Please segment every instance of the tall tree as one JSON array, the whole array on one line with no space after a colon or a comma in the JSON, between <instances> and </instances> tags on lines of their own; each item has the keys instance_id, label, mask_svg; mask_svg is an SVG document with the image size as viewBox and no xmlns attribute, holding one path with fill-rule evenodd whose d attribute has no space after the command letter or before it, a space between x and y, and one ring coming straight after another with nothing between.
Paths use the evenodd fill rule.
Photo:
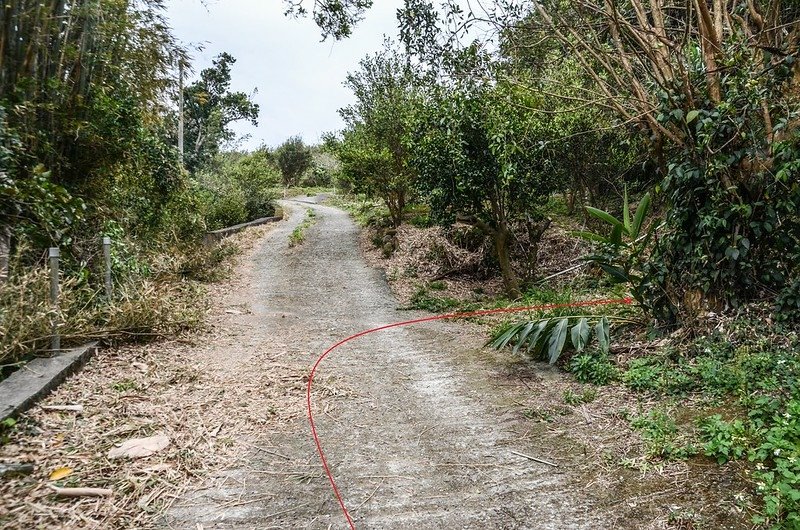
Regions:
<instances>
[{"instance_id":1,"label":"tall tree","mask_svg":"<svg viewBox=\"0 0 800 530\"><path fill-rule=\"evenodd\" d=\"M800 41L800 9L793 0L692 1L676 3L663 0L592 1L545 0L529 3L498 0L483 4L485 13L463 12L453 0L443 19L461 31L473 24L488 23L495 32L525 27L529 42L554 41L591 82L582 85L580 94L549 89L550 97L560 97L574 108L591 107L612 111L623 124L636 126L650 145L651 156L667 203L665 226L655 237L655 248L645 280L653 310L662 322L690 320L703 308L693 300L704 300L716 310L763 296L765 292L779 293L777 307L800 314L800 187L797 183L800 164L800 119L798 115L798 45ZM405 44L427 59L427 49L450 51L463 33L436 34L441 22L429 0L406 0L415 7L400 12ZM555 86L542 76L534 76L527 88L542 92Z\"/></svg>"},{"instance_id":2,"label":"tall tree","mask_svg":"<svg viewBox=\"0 0 800 530\"><path fill-rule=\"evenodd\" d=\"M237 61L229 53L223 53L213 60L212 67L201 70L200 79L184 88L185 118L186 122L185 141L188 148L185 153L185 166L191 173L210 163L223 145L233 139L235 135L229 125L244 119L256 126L260 107L244 92L231 92L231 67Z\"/></svg>"},{"instance_id":3,"label":"tall tree","mask_svg":"<svg viewBox=\"0 0 800 530\"><path fill-rule=\"evenodd\" d=\"M282 175L283 183L286 186L293 186L298 184L301 177L311 167L313 160L313 156L310 147L305 144L300 136L294 136L289 138L275 150L275 158Z\"/></svg>"},{"instance_id":4,"label":"tall tree","mask_svg":"<svg viewBox=\"0 0 800 530\"><path fill-rule=\"evenodd\" d=\"M75 222L82 209L68 197L78 195L95 205L94 212L112 210L140 217L130 205L137 200L152 212L162 205L166 197L183 184L180 169L162 133L164 93L172 85L172 66L178 59L185 60L185 51L175 42L165 18L163 0L103 0L7 0L0 9L0 106L9 110L4 121L9 157L3 167L5 184L0 187L0 202L4 211L16 212L11 227L16 236L36 237L41 244L68 240L68 225ZM76 206L70 213L55 212L50 216L35 198L59 195L59 202ZM0 225L10 218L2 217Z\"/></svg>"},{"instance_id":5,"label":"tall tree","mask_svg":"<svg viewBox=\"0 0 800 530\"><path fill-rule=\"evenodd\" d=\"M449 224L458 221L474 225L492 239L506 290L511 297L520 296L520 278L512 263L511 249L516 239L524 233L527 238L527 255L530 273L534 274L539 240L551 222L543 214L542 206L559 184L547 152L545 140L552 135L548 119L535 119L524 110L537 104L526 94L506 84L487 83L469 86L441 87L429 94L415 117L416 122L410 140L411 164L419 174L418 184L431 207L432 214L440 223Z\"/></svg>"},{"instance_id":6,"label":"tall tree","mask_svg":"<svg viewBox=\"0 0 800 530\"><path fill-rule=\"evenodd\" d=\"M313 0L311 10L312 18L322 31L323 40L332 37L337 40L349 37L352 33L353 27L363 18L364 12L374 4L373 0ZM309 14L308 2L301 0L284 0L287 15L296 16L305 16Z\"/></svg>"},{"instance_id":7,"label":"tall tree","mask_svg":"<svg viewBox=\"0 0 800 530\"><path fill-rule=\"evenodd\" d=\"M416 76L408 61L387 43L383 51L362 60L358 71L348 74L345 84L354 94L356 103L339 110L347 126L343 134L343 141L338 152L343 172L356 191L382 200L389 210L393 224L397 226L401 223L403 211L412 189L414 173L408 162L408 150L406 144L416 97L415 92Z\"/></svg>"}]
</instances>

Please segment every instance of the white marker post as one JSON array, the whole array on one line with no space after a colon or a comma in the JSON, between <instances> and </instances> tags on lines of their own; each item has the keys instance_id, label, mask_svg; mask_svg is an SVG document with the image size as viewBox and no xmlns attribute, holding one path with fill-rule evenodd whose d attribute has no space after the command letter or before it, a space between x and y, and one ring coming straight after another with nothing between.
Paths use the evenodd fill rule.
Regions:
<instances>
[{"instance_id":1,"label":"white marker post","mask_svg":"<svg viewBox=\"0 0 800 530\"><path fill-rule=\"evenodd\" d=\"M103 251L105 267L104 275L105 291L107 300L111 301L113 293L112 292L111 260L111 238L105 235L102 240Z\"/></svg>"},{"instance_id":2,"label":"white marker post","mask_svg":"<svg viewBox=\"0 0 800 530\"><path fill-rule=\"evenodd\" d=\"M59 267L60 251L58 247L51 247L49 250L49 259L51 283L50 290L50 300L53 311L52 326L51 349L54 353L60 350L59 319L59 272Z\"/></svg>"}]
</instances>

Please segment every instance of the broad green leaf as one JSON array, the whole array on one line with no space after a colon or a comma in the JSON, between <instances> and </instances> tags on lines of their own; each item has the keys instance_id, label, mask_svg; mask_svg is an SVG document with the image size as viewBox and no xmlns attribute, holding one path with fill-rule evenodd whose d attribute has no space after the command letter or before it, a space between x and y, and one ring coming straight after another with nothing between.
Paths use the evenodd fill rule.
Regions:
<instances>
[{"instance_id":1,"label":"broad green leaf","mask_svg":"<svg viewBox=\"0 0 800 530\"><path fill-rule=\"evenodd\" d=\"M544 338L546 337L545 330L551 322L548 318L539 322L536 329L531 336L528 341L529 344L527 349L527 353L533 353L537 357L540 355L544 345Z\"/></svg>"},{"instance_id":2,"label":"broad green leaf","mask_svg":"<svg viewBox=\"0 0 800 530\"><path fill-rule=\"evenodd\" d=\"M612 279L618 283L625 283L629 281L628 275L620 267L616 267L606 263L598 263L602 270L603 270L612 277Z\"/></svg>"},{"instance_id":3,"label":"broad green leaf","mask_svg":"<svg viewBox=\"0 0 800 530\"><path fill-rule=\"evenodd\" d=\"M627 234L631 234L631 226L630 209L628 199L627 186L626 184L624 188L623 205L623 225L625 230Z\"/></svg>"},{"instance_id":4,"label":"broad green leaf","mask_svg":"<svg viewBox=\"0 0 800 530\"><path fill-rule=\"evenodd\" d=\"M686 122L687 124L691 124L698 116L700 112L699 110L692 110L687 113L686 118Z\"/></svg>"},{"instance_id":5,"label":"broad green leaf","mask_svg":"<svg viewBox=\"0 0 800 530\"><path fill-rule=\"evenodd\" d=\"M567 331L569 320L568 318L563 318L556 323L551 332L548 344L548 352L549 362L552 366L557 361L561 354L566 341Z\"/></svg>"},{"instance_id":6,"label":"broad green leaf","mask_svg":"<svg viewBox=\"0 0 800 530\"><path fill-rule=\"evenodd\" d=\"M517 354L520 348L525 342L528 336L536 323L535 321L531 321L526 324L522 330L518 337L515 345L512 351L513 354Z\"/></svg>"},{"instance_id":7,"label":"broad green leaf","mask_svg":"<svg viewBox=\"0 0 800 530\"><path fill-rule=\"evenodd\" d=\"M583 231L573 231L572 235L586 240L593 241L601 243L609 244L611 243L609 239L603 236L591 232Z\"/></svg>"},{"instance_id":8,"label":"broad green leaf","mask_svg":"<svg viewBox=\"0 0 800 530\"><path fill-rule=\"evenodd\" d=\"M491 347L498 350L504 348L513 338L520 330L524 323L519 323L512 326L502 334L498 337L491 343Z\"/></svg>"},{"instance_id":9,"label":"broad green leaf","mask_svg":"<svg viewBox=\"0 0 800 530\"><path fill-rule=\"evenodd\" d=\"M595 217L604 221L610 224L615 227L617 226L621 227L624 225L620 221L610 214L604 211L590 206L585 206L587 212Z\"/></svg>"},{"instance_id":10,"label":"broad green leaf","mask_svg":"<svg viewBox=\"0 0 800 530\"><path fill-rule=\"evenodd\" d=\"M583 317L571 328L571 339L574 349L578 352L582 352L589 340L590 331L587 318Z\"/></svg>"},{"instance_id":11,"label":"broad green leaf","mask_svg":"<svg viewBox=\"0 0 800 530\"><path fill-rule=\"evenodd\" d=\"M622 235L623 229L622 225L616 225L612 230L609 240L613 245L618 246L622 245Z\"/></svg>"},{"instance_id":12,"label":"broad green leaf","mask_svg":"<svg viewBox=\"0 0 800 530\"><path fill-rule=\"evenodd\" d=\"M607 317L603 316L597 323L595 327L595 333L600 347L600 351L604 354L608 354L610 350L610 326Z\"/></svg>"},{"instance_id":13,"label":"broad green leaf","mask_svg":"<svg viewBox=\"0 0 800 530\"><path fill-rule=\"evenodd\" d=\"M728 247L725 252L725 255L735 261L739 259L740 252L739 250L733 247Z\"/></svg>"},{"instance_id":14,"label":"broad green leaf","mask_svg":"<svg viewBox=\"0 0 800 530\"><path fill-rule=\"evenodd\" d=\"M634 239L638 238L644 219L647 214L651 200L650 194L646 193L640 202L635 214L631 231L631 235Z\"/></svg>"}]
</instances>

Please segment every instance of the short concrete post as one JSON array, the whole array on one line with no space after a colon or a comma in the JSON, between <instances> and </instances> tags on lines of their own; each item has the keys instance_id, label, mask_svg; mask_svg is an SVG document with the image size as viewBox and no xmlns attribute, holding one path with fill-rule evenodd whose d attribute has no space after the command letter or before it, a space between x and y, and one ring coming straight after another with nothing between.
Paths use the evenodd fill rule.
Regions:
<instances>
[{"instance_id":1,"label":"short concrete post","mask_svg":"<svg viewBox=\"0 0 800 530\"><path fill-rule=\"evenodd\" d=\"M9 272L9 265L11 242L11 232L9 226L0 226L0 285L8 280Z\"/></svg>"},{"instance_id":2,"label":"short concrete post","mask_svg":"<svg viewBox=\"0 0 800 530\"><path fill-rule=\"evenodd\" d=\"M107 236L104 236L102 241L105 269L105 291L107 300L112 300L112 287L111 264L111 238Z\"/></svg>"},{"instance_id":3,"label":"short concrete post","mask_svg":"<svg viewBox=\"0 0 800 530\"><path fill-rule=\"evenodd\" d=\"M51 278L50 297L51 306L54 312L52 322L51 349L54 352L60 350L59 319L59 267L60 251L58 247L50 247L49 252L50 278Z\"/></svg>"}]
</instances>

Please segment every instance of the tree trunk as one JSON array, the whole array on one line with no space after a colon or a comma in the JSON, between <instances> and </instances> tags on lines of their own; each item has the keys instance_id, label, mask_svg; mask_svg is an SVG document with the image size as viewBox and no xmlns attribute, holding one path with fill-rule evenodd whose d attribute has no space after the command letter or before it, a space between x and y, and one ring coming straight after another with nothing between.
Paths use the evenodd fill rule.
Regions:
<instances>
[{"instance_id":1,"label":"tree trunk","mask_svg":"<svg viewBox=\"0 0 800 530\"><path fill-rule=\"evenodd\" d=\"M578 193L577 188L577 184L571 185L566 193L566 197L567 215L573 215L575 211L576 199Z\"/></svg>"},{"instance_id":2,"label":"tree trunk","mask_svg":"<svg viewBox=\"0 0 800 530\"><path fill-rule=\"evenodd\" d=\"M496 228L484 221L473 216L464 216L458 215L457 220L476 227L491 238L494 244L506 293L510 298L521 298L520 282L511 265L509 245L511 237L511 233L506 225L501 225Z\"/></svg>"},{"instance_id":3,"label":"tree trunk","mask_svg":"<svg viewBox=\"0 0 800 530\"><path fill-rule=\"evenodd\" d=\"M521 294L519 281L511 265L509 246L510 233L508 229L504 228L498 228L491 234L494 242L505 289L508 296L515 299L521 297Z\"/></svg>"},{"instance_id":4,"label":"tree trunk","mask_svg":"<svg viewBox=\"0 0 800 530\"><path fill-rule=\"evenodd\" d=\"M389 211L392 224L395 229L402 224L402 217L405 206L405 196L404 192L397 192L395 193L390 193L388 197L384 201Z\"/></svg>"},{"instance_id":5,"label":"tree trunk","mask_svg":"<svg viewBox=\"0 0 800 530\"><path fill-rule=\"evenodd\" d=\"M529 247L527 252L528 270L528 280L532 281L536 279L536 275L538 267L538 263L539 245L542 237L552 223L552 218L546 218L536 224L529 220L526 224L527 234L528 232Z\"/></svg>"}]
</instances>

